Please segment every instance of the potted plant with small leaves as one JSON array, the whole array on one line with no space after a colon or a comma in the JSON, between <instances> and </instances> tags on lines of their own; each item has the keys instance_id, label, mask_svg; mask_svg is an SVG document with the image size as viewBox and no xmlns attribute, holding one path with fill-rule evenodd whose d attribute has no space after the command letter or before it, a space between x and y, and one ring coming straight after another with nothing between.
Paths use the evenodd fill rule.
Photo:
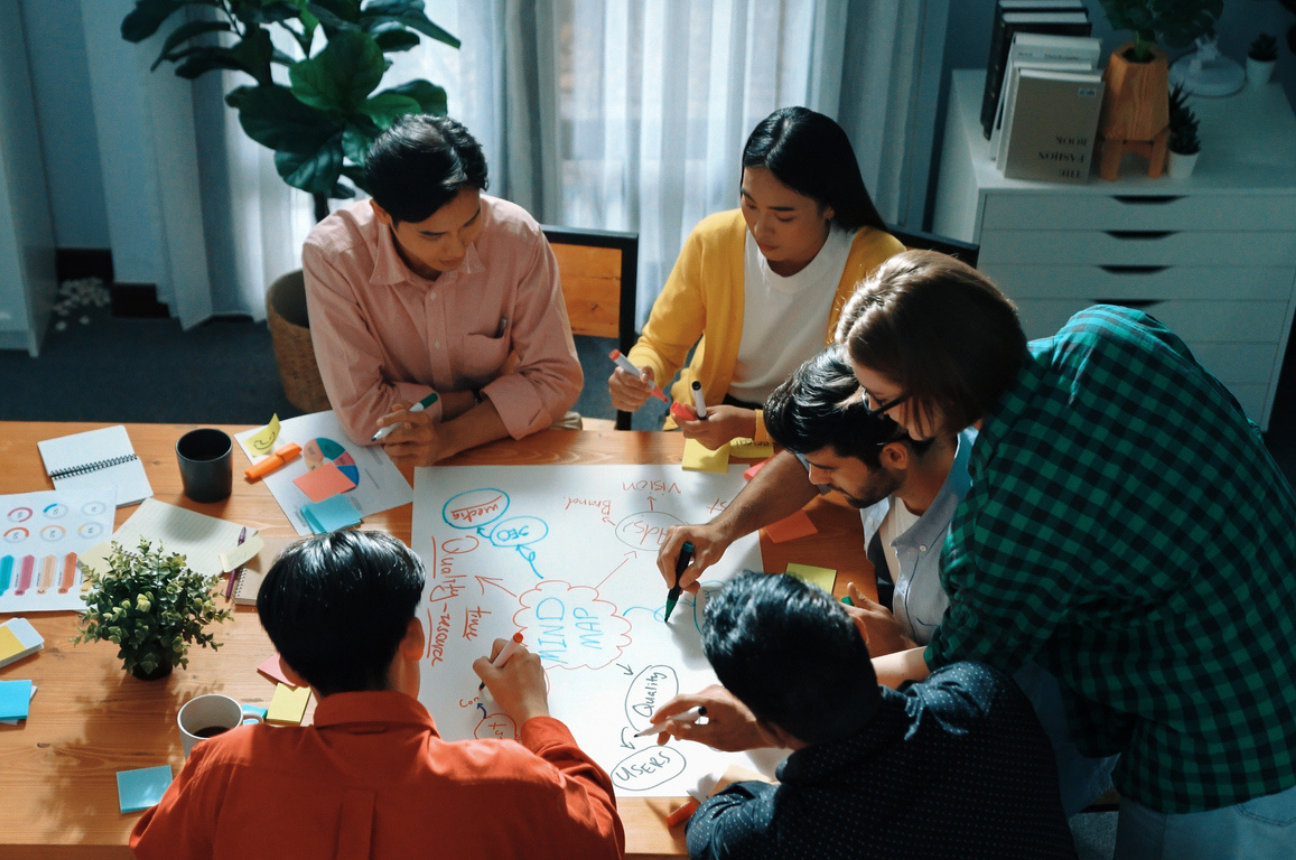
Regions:
<instances>
[{"instance_id":1,"label":"potted plant with small leaves","mask_svg":"<svg viewBox=\"0 0 1296 860\"><path fill-rule=\"evenodd\" d=\"M1181 83L1172 89L1169 95L1169 174L1171 179L1186 179L1191 176L1201 149L1199 134L1199 121L1194 112L1188 105L1188 98Z\"/></svg>"},{"instance_id":2,"label":"potted plant with small leaves","mask_svg":"<svg viewBox=\"0 0 1296 860\"><path fill-rule=\"evenodd\" d=\"M129 551L113 541L105 572L88 570L85 579L93 588L82 596L87 606L80 619L81 629L72 642L109 641L117 645L124 669L142 680L154 680L169 675L175 666L187 667L189 645L219 647L213 634L204 631L205 625L230 619L230 610L217 610L213 589L220 577L207 577L187 567L185 556L166 552L160 542L155 550L148 540L141 540L137 551Z\"/></svg>"},{"instance_id":3,"label":"potted plant with small leaves","mask_svg":"<svg viewBox=\"0 0 1296 860\"><path fill-rule=\"evenodd\" d=\"M1277 58L1277 41L1276 36L1262 32L1251 44L1248 50L1246 69L1246 75L1248 83L1254 86L1260 86L1268 83L1275 67Z\"/></svg>"}]
</instances>

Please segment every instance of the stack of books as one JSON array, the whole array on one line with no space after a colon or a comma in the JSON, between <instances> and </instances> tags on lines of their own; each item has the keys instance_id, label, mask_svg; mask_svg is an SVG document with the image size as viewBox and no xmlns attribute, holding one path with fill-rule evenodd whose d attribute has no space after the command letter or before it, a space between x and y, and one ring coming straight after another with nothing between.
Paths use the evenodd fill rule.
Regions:
<instances>
[{"instance_id":1,"label":"stack of books","mask_svg":"<svg viewBox=\"0 0 1296 860\"><path fill-rule=\"evenodd\" d=\"M1016 33L1007 58L990 152L1005 177L1079 183L1088 181L1105 84L1097 67L1101 51L1099 39L1030 33Z\"/></svg>"},{"instance_id":2,"label":"stack of books","mask_svg":"<svg viewBox=\"0 0 1296 860\"><path fill-rule=\"evenodd\" d=\"M981 113L981 121L985 138L989 141L994 130L1008 56L1015 33L1028 32L1075 36L1090 36L1092 26L1084 0L998 0L994 16Z\"/></svg>"}]
</instances>

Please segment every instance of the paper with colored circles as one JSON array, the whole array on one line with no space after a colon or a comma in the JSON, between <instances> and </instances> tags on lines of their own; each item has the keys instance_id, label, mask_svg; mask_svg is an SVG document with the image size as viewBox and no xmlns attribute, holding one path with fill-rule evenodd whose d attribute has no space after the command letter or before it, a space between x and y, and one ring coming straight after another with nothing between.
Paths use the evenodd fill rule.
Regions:
<instances>
[{"instance_id":1,"label":"paper with colored circles","mask_svg":"<svg viewBox=\"0 0 1296 860\"><path fill-rule=\"evenodd\" d=\"M116 507L114 490L109 484L97 488L82 490L58 490L0 496L0 601L0 613L82 610L84 606L81 596L84 577L78 563L82 556L111 534Z\"/></svg>"}]
</instances>

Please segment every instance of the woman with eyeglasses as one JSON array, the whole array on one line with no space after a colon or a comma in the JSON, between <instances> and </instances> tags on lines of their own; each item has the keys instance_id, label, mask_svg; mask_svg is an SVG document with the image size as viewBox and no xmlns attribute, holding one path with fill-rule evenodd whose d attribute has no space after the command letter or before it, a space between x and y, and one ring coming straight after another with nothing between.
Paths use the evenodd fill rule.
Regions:
<instances>
[{"instance_id":1,"label":"woman with eyeglasses","mask_svg":"<svg viewBox=\"0 0 1296 860\"><path fill-rule=\"evenodd\" d=\"M682 421L683 434L715 449L737 436L766 441L759 405L792 372L831 341L840 310L856 284L878 264L904 248L886 230L864 184L847 134L831 119L801 106L778 109L755 127L743 150L739 208L704 218L689 237L629 359L644 374L641 380L618 367L609 379L610 400L617 410L634 411L644 404L656 383L669 383L694 349L692 358L670 390L675 402L692 405L692 382L698 381L707 407L707 419ZM668 416L666 427L671 430L677 423Z\"/></svg>"},{"instance_id":2,"label":"woman with eyeglasses","mask_svg":"<svg viewBox=\"0 0 1296 860\"><path fill-rule=\"evenodd\" d=\"M882 264L849 301L841 316L837 339L846 346L869 406L892 417L918 439L975 425L980 430L969 463L972 485L955 515L944 550L942 580L952 604L927 647L877 659L879 677L894 685L959 660L984 660L1010 672L1032 659L1059 678L1073 736L1086 755L1122 754L1113 777L1121 798L1116 858L1272 858L1296 856L1296 530L1296 495L1267 451L1258 430L1224 386L1197 363L1185 343L1149 315L1125 308L1099 305L1076 314L1054 337L1027 343L1013 304L982 274L942 254L909 251Z\"/></svg>"}]
</instances>

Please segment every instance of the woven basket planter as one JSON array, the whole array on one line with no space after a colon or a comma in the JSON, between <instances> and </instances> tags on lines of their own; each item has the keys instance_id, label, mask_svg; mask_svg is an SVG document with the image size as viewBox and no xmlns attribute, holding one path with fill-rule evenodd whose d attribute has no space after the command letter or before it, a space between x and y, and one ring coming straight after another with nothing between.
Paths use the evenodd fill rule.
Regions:
<instances>
[{"instance_id":1,"label":"woven basket planter","mask_svg":"<svg viewBox=\"0 0 1296 860\"><path fill-rule=\"evenodd\" d=\"M318 368L310 334L305 295L303 274L299 269L278 279L268 289L266 301L267 318L282 385L289 402L305 414L326 410L330 407Z\"/></svg>"}]
</instances>

